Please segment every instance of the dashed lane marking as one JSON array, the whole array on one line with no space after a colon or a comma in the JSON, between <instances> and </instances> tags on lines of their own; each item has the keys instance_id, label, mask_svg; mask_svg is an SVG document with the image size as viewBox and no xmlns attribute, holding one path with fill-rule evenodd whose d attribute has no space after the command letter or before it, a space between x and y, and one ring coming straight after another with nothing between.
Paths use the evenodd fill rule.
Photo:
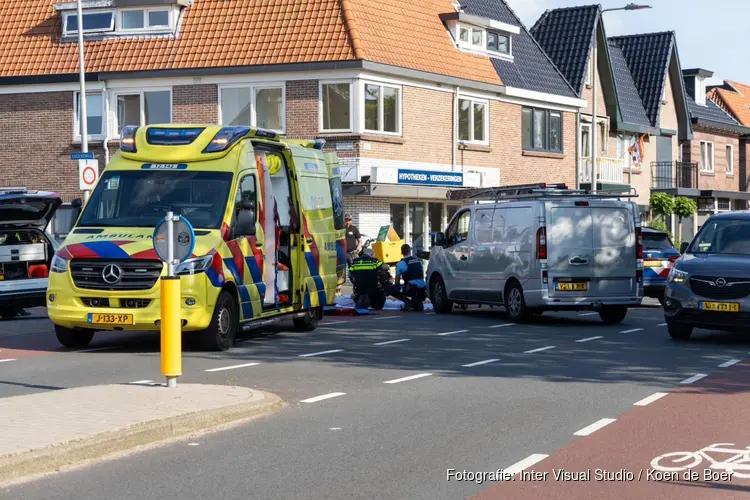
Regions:
<instances>
[{"instance_id":1,"label":"dashed lane marking","mask_svg":"<svg viewBox=\"0 0 750 500\"><path fill-rule=\"evenodd\" d=\"M528 457L504 469L504 474L514 475L538 463L548 457L550 455L542 454L533 454Z\"/></svg>"},{"instance_id":2,"label":"dashed lane marking","mask_svg":"<svg viewBox=\"0 0 750 500\"><path fill-rule=\"evenodd\" d=\"M375 320L388 320L400 318L402 316L383 316L385 317L372 318Z\"/></svg>"},{"instance_id":3,"label":"dashed lane marking","mask_svg":"<svg viewBox=\"0 0 750 500\"><path fill-rule=\"evenodd\" d=\"M740 362L742 360L737 359L733 359L719 365L717 366L720 368L726 368L734 365Z\"/></svg>"},{"instance_id":4,"label":"dashed lane marking","mask_svg":"<svg viewBox=\"0 0 750 500\"><path fill-rule=\"evenodd\" d=\"M545 347L534 349L527 351L523 352L526 354L528 354L540 352L552 349L553 349L557 346L547 346Z\"/></svg>"},{"instance_id":5,"label":"dashed lane marking","mask_svg":"<svg viewBox=\"0 0 750 500\"><path fill-rule=\"evenodd\" d=\"M604 338L601 336L596 336L592 337L576 340L577 343L582 343Z\"/></svg>"},{"instance_id":6,"label":"dashed lane marking","mask_svg":"<svg viewBox=\"0 0 750 500\"><path fill-rule=\"evenodd\" d=\"M334 321L321 323L321 326L325 326L332 325L340 324L349 323L349 321L343 320L341 321Z\"/></svg>"},{"instance_id":7,"label":"dashed lane marking","mask_svg":"<svg viewBox=\"0 0 750 500\"><path fill-rule=\"evenodd\" d=\"M335 353L339 352L343 352L343 349L336 349L334 350L330 350L318 352L299 355L299 357L312 357L322 355Z\"/></svg>"},{"instance_id":8,"label":"dashed lane marking","mask_svg":"<svg viewBox=\"0 0 750 500\"><path fill-rule=\"evenodd\" d=\"M582 313L577 315L582 317L589 316L597 315L600 313L594 312L589 312L585 313Z\"/></svg>"},{"instance_id":9,"label":"dashed lane marking","mask_svg":"<svg viewBox=\"0 0 750 500\"><path fill-rule=\"evenodd\" d=\"M634 328L636 329L632 329L619 332L619 333L623 334L632 333L645 330L642 328Z\"/></svg>"},{"instance_id":10,"label":"dashed lane marking","mask_svg":"<svg viewBox=\"0 0 750 500\"><path fill-rule=\"evenodd\" d=\"M498 361L498 359L487 359L489 360L485 360L472 363L468 364L462 365L462 367L473 367L487 364L492 363Z\"/></svg>"},{"instance_id":11,"label":"dashed lane marking","mask_svg":"<svg viewBox=\"0 0 750 500\"><path fill-rule=\"evenodd\" d=\"M15 358L10 358L8 359L0 359L0 363L5 362L17 361L16 360Z\"/></svg>"},{"instance_id":12,"label":"dashed lane marking","mask_svg":"<svg viewBox=\"0 0 750 500\"><path fill-rule=\"evenodd\" d=\"M132 385L139 384L146 384L154 382L151 380L138 380L140 381L129 382L129 384L134 384Z\"/></svg>"},{"instance_id":13,"label":"dashed lane marking","mask_svg":"<svg viewBox=\"0 0 750 500\"><path fill-rule=\"evenodd\" d=\"M407 338L403 338L403 339L394 340L376 343L374 345L378 346L392 344L405 342L411 340Z\"/></svg>"},{"instance_id":14,"label":"dashed lane marking","mask_svg":"<svg viewBox=\"0 0 750 500\"><path fill-rule=\"evenodd\" d=\"M697 374L695 375L690 377L680 382L682 384L691 384L707 376L707 374Z\"/></svg>"},{"instance_id":15,"label":"dashed lane marking","mask_svg":"<svg viewBox=\"0 0 750 500\"><path fill-rule=\"evenodd\" d=\"M386 381L383 383L390 384L394 384L403 382L417 379L427 377L433 375L430 373L420 373L422 374L418 374L401 378L392 380Z\"/></svg>"},{"instance_id":16,"label":"dashed lane marking","mask_svg":"<svg viewBox=\"0 0 750 500\"><path fill-rule=\"evenodd\" d=\"M462 333L466 333L470 331L468 330L459 330L455 331L445 332L437 334L439 336L445 336Z\"/></svg>"},{"instance_id":17,"label":"dashed lane marking","mask_svg":"<svg viewBox=\"0 0 750 500\"><path fill-rule=\"evenodd\" d=\"M260 364L257 362L251 362L253 363L248 363L223 367L209 369L203 370L206 372L216 372L234 369L237 369L247 367L256 366Z\"/></svg>"},{"instance_id":18,"label":"dashed lane marking","mask_svg":"<svg viewBox=\"0 0 750 500\"><path fill-rule=\"evenodd\" d=\"M662 324L658 324L657 326L662 327L667 326L667 323L660 323Z\"/></svg>"},{"instance_id":19,"label":"dashed lane marking","mask_svg":"<svg viewBox=\"0 0 750 500\"><path fill-rule=\"evenodd\" d=\"M659 392L657 392L645 398L634 403L634 406L646 406L651 403L667 395L667 393Z\"/></svg>"},{"instance_id":20,"label":"dashed lane marking","mask_svg":"<svg viewBox=\"0 0 750 500\"><path fill-rule=\"evenodd\" d=\"M301 403L313 403L333 398L345 395L345 393L341 392L335 392L318 396L309 398L301 401Z\"/></svg>"},{"instance_id":21,"label":"dashed lane marking","mask_svg":"<svg viewBox=\"0 0 750 500\"><path fill-rule=\"evenodd\" d=\"M498 328L507 327L515 325L514 323L504 323L502 324L494 325L487 327L491 329Z\"/></svg>"},{"instance_id":22,"label":"dashed lane marking","mask_svg":"<svg viewBox=\"0 0 750 500\"><path fill-rule=\"evenodd\" d=\"M616 420L611 418L604 418L574 433L574 435L579 436L587 436L600 429L610 424Z\"/></svg>"},{"instance_id":23,"label":"dashed lane marking","mask_svg":"<svg viewBox=\"0 0 750 500\"><path fill-rule=\"evenodd\" d=\"M95 352L97 351L110 350L123 348L123 346L107 346L109 347L104 347L96 348L81 350L74 351L70 351L68 352L82 353Z\"/></svg>"}]
</instances>

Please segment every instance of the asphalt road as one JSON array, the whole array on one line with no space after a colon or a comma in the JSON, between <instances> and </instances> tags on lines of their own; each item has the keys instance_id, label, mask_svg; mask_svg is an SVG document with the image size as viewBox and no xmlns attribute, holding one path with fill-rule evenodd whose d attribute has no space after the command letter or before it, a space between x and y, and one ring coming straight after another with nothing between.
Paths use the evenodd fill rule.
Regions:
<instances>
[{"instance_id":1,"label":"asphalt road","mask_svg":"<svg viewBox=\"0 0 750 500\"><path fill-rule=\"evenodd\" d=\"M670 390L692 375L712 372L721 362L747 357L750 339L741 335L698 331L691 342L674 342L668 337L660 308L633 309L622 325L606 326L592 313L545 314L529 325L510 325L499 310L482 309L450 314L392 313L356 318L330 317L312 335L289 332L283 325L272 331L245 336L230 353L185 352L181 382L237 384L267 390L280 395L289 405L280 413L227 432L203 436L194 443L183 442L9 488L5 493L12 499L138 500L231 499L467 499L489 485L446 480L447 469L485 471L506 468L534 454L561 448L574 439L574 432L606 417L614 418L632 409L634 403L656 392ZM0 397L103 383L160 383L158 336L150 334L99 334L86 350L59 349L42 309L29 318L0 322Z\"/></svg>"}]
</instances>

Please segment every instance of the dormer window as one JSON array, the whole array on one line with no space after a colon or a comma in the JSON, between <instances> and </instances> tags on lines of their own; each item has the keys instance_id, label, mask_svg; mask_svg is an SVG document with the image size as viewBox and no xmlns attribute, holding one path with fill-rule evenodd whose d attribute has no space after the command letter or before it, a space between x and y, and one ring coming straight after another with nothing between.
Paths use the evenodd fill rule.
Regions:
<instances>
[{"instance_id":1,"label":"dormer window","mask_svg":"<svg viewBox=\"0 0 750 500\"><path fill-rule=\"evenodd\" d=\"M114 29L114 11L95 11L91 12L84 12L82 15L83 22L82 27L84 33L97 33L111 31ZM64 19L64 33L67 35L77 35L78 23L77 12L72 13L66 13Z\"/></svg>"},{"instance_id":2,"label":"dormer window","mask_svg":"<svg viewBox=\"0 0 750 500\"><path fill-rule=\"evenodd\" d=\"M510 54L510 38L509 36L493 32L487 32L487 51L505 54Z\"/></svg>"},{"instance_id":3,"label":"dormer window","mask_svg":"<svg viewBox=\"0 0 750 500\"><path fill-rule=\"evenodd\" d=\"M181 8L189 6L191 0L81 0L82 6L83 32L86 37L105 37L121 35L148 34L168 34L174 32L178 23ZM62 19L62 42L70 41L76 37L78 32L77 3L69 1L54 4L55 10L61 11Z\"/></svg>"},{"instance_id":4,"label":"dormer window","mask_svg":"<svg viewBox=\"0 0 750 500\"><path fill-rule=\"evenodd\" d=\"M167 9L160 8L158 9L143 9L125 10L121 11L120 28L123 31L160 30L167 29L171 26L170 19L170 11Z\"/></svg>"},{"instance_id":5,"label":"dormer window","mask_svg":"<svg viewBox=\"0 0 750 500\"><path fill-rule=\"evenodd\" d=\"M480 51L492 55L510 56L511 52L511 39L510 35L484 28L464 25L463 24L458 27L458 43L459 47L475 51Z\"/></svg>"}]
</instances>

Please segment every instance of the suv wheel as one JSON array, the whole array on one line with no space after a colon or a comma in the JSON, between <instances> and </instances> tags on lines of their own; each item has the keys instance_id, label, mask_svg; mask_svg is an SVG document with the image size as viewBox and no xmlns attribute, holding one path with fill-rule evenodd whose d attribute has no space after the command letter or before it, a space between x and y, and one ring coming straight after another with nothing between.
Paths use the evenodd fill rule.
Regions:
<instances>
[{"instance_id":1,"label":"suv wheel","mask_svg":"<svg viewBox=\"0 0 750 500\"><path fill-rule=\"evenodd\" d=\"M433 279L430 285L430 299L434 309L437 314L446 314L451 312L453 308L453 302L448 299L443 280L438 277Z\"/></svg>"},{"instance_id":2,"label":"suv wheel","mask_svg":"<svg viewBox=\"0 0 750 500\"><path fill-rule=\"evenodd\" d=\"M693 331L693 327L689 325L685 325L677 324L673 322L668 322L667 324L668 332L671 338L678 340L685 340L689 339Z\"/></svg>"}]
</instances>

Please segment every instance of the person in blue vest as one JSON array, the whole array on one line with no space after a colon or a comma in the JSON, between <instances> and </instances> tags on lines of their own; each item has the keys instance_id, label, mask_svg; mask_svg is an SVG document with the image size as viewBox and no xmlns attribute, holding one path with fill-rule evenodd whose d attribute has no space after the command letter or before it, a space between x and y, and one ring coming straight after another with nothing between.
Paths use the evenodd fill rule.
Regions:
<instances>
[{"instance_id":1,"label":"person in blue vest","mask_svg":"<svg viewBox=\"0 0 750 500\"><path fill-rule=\"evenodd\" d=\"M423 303L427 296L424 278L424 269L421 260L411 255L411 247L407 244L403 244L401 250L403 258L396 266L396 276L395 283L388 286L387 289L388 294L395 298L404 302L403 310L423 311L424 307ZM403 279L403 286L399 283Z\"/></svg>"}]
</instances>

